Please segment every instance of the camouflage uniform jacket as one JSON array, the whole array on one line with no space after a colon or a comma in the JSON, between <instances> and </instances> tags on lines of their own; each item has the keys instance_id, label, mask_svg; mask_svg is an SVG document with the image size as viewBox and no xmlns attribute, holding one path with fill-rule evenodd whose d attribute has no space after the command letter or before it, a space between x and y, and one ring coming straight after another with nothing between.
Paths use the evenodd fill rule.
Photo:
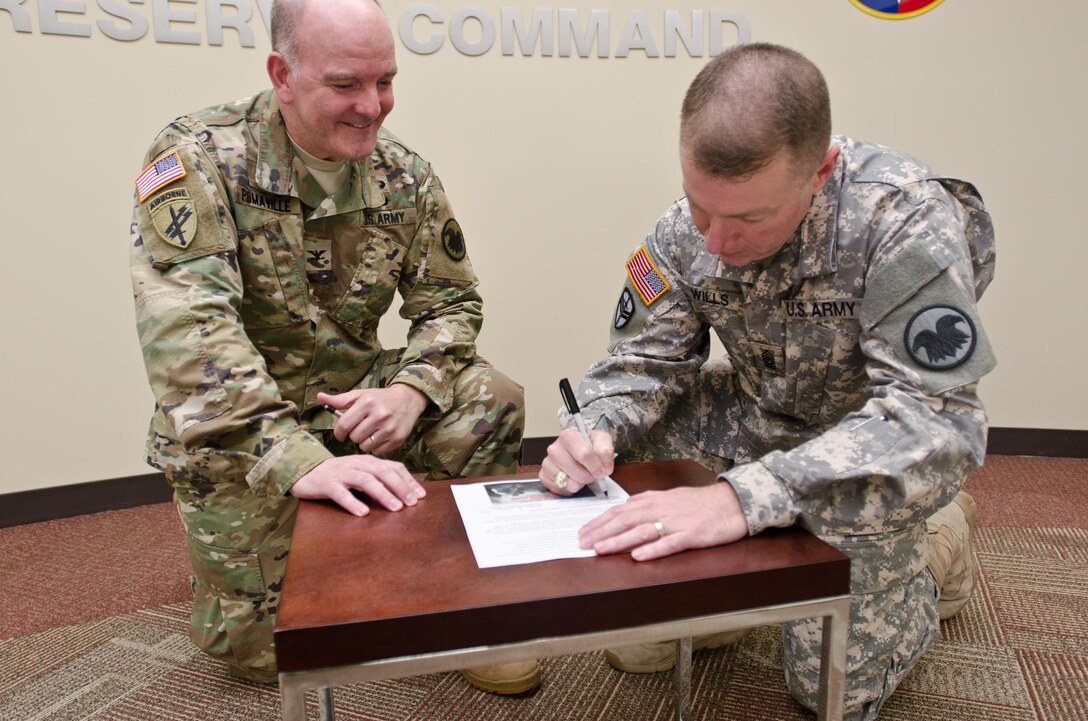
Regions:
<instances>
[{"instance_id":1,"label":"camouflage uniform jacket","mask_svg":"<svg viewBox=\"0 0 1088 721\"><path fill-rule=\"evenodd\" d=\"M719 336L732 366L735 403L713 400L701 415L700 441L738 464L724 474L742 500L751 533L797 522L824 536L878 535L912 528L901 549L873 549L879 554L912 556L908 573L917 573L926 561L916 550L921 521L951 499L966 476L984 457L986 418L976 393L976 381L995 364L977 315L976 300L993 276L993 229L976 190L965 182L936 177L916 160L886 148L836 136L841 153L832 176L815 198L795 236L769 261L732 268L707 251L683 198L668 209L628 264L628 278L614 317L609 356L592 367L579 389L587 422L612 434L619 448L630 447L667 412L670 402L697 382L699 369L708 356L710 328Z\"/></svg>"},{"instance_id":2,"label":"camouflage uniform jacket","mask_svg":"<svg viewBox=\"0 0 1088 721\"><path fill-rule=\"evenodd\" d=\"M140 342L156 405L148 440L149 463L161 469L209 479L243 475L255 493L284 494L297 479L331 455L312 431L331 427L334 420L316 401L317 392L339 393L354 388L380 356L377 325L398 290L403 299L400 314L412 323L395 381L417 387L439 411L449 410L454 376L473 360L482 317L476 277L465 254L464 240L439 181L428 164L383 129L374 154L351 164L351 180L329 197L294 154L272 90L245 100L214 107L175 120L159 135L147 154L148 169L139 177L132 232L131 267Z\"/></svg>"}]
</instances>

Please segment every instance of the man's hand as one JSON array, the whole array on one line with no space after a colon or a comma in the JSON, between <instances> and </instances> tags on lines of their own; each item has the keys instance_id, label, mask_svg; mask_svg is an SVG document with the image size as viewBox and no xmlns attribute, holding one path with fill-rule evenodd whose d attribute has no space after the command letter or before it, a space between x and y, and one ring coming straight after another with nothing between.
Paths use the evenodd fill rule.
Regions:
<instances>
[{"instance_id":1,"label":"man's hand","mask_svg":"<svg viewBox=\"0 0 1088 721\"><path fill-rule=\"evenodd\" d=\"M416 422L427 406L428 400L423 393L408 385L401 383L395 383L385 388L377 389L361 389L335 395L318 393L318 401L343 412L334 429L334 436L341 441L349 438L358 445L362 452L370 454L381 454L400 448L411 432Z\"/></svg>"},{"instance_id":2,"label":"man's hand","mask_svg":"<svg viewBox=\"0 0 1088 721\"><path fill-rule=\"evenodd\" d=\"M729 483L722 481L712 486L675 488L665 491L649 491L633 496L623 505L614 507L581 528L579 532L581 548L591 548L601 555L630 550L633 558L642 561L674 554L684 550L727 544L745 537L748 532L747 522L735 491Z\"/></svg>"},{"instance_id":3,"label":"man's hand","mask_svg":"<svg viewBox=\"0 0 1088 721\"><path fill-rule=\"evenodd\" d=\"M592 447L577 430L568 428L562 431L555 442L548 447L548 454L542 463L538 477L548 490L559 495L572 495L588 484L611 474L614 469L614 451L613 442L609 434L601 431L590 431L590 437L593 442ZM562 486L556 484L556 477L561 472L567 477Z\"/></svg>"},{"instance_id":4,"label":"man's hand","mask_svg":"<svg viewBox=\"0 0 1088 721\"><path fill-rule=\"evenodd\" d=\"M363 492L391 511L401 510L405 505L413 506L427 494L420 483L416 481L402 464L365 455L353 455L327 459L297 480L290 490L291 494L302 499L331 499L353 515L361 517L369 514L369 507L351 493L352 489Z\"/></svg>"}]
</instances>

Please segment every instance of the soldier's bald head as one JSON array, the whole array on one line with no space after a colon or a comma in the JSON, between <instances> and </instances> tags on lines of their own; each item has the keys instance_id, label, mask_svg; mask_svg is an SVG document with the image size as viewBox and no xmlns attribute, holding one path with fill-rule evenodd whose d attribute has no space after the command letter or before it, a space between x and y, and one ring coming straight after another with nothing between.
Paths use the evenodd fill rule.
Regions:
<instances>
[{"instance_id":1,"label":"soldier's bald head","mask_svg":"<svg viewBox=\"0 0 1088 721\"><path fill-rule=\"evenodd\" d=\"M800 173L810 173L819 165L830 143L830 103L826 84L820 71L808 60L797 52L777 45L758 43L737 46L714 58L700 71L686 92L681 115L681 145L700 169L713 175L731 178L744 177L758 170L784 149L791 155Z\"/></svg>"},{"instance_id":2,"label":"soldier's bald head","mask_svg":"<svg viewBox=\"0 0 1088 721\"><path fill-rule=\"evenodd\" d=\"M271 32L272 50L281 54L293 68L298 62L297 28L308 7L312 5L322 5L326 10L330 0L273 0L271 16ZM352 2L370 5L380 8L380 0L351 0Z\"/></svg>"}]
</instances>

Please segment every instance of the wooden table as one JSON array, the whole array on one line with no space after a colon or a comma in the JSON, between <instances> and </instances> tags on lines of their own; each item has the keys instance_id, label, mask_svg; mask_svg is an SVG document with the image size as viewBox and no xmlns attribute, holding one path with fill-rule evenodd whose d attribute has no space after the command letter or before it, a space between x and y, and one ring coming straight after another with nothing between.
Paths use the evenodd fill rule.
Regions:
<instances>
[{"instance_id":1,"label":"wooden table","mask_svg":"<svg viewBox=\"0 0 1088 721\"><path fill-rule=\"evenodd\" d=\"M373 507L370 515L359 520L327 502L300 502L275 634L283 720L305 720L304 692L318 688L321 718L332 719L331 686L449 671L481 665L556 656L630 644L678 639L676 718L685 718L690 698L690 637L804 618L823 617L820 719L841 720L849 601L849 558L799 528L770 531L727 546L686 552L650 562L636 562L627 554L478 569L448 482L428 482L428 497L415 507L392 513ZM612 477L630 494L680 485L705 485L717 482L714 475L690 460L618 466Z\"/></svg>"}]
</instances>

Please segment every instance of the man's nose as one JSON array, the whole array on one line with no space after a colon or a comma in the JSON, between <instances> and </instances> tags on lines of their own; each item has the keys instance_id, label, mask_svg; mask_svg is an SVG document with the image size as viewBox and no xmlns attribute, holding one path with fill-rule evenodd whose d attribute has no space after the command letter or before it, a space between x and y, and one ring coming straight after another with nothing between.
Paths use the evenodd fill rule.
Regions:
<instances>
[{"instance_id":1,"label":"man's nose","mask_svg":"<svg viewBox=\"0 0 1088 721\"><path fill-rule=\"evenodd\" d=\"M381 111L381 105L379 95L376 88L372 87L368 87L360 90L354 100L353 109L358 114L371 119L377 118Z\"/></svg>"},{"instance_id":2,"label":"man's nose","mask_svg":"<svg viewBox=\"0 0 1088 721\"><path fill-rule=\"evenodd\" d=\"M731 224L715 220L712 220L710 225L704 235L705 244L709 252L715 254L719 254L725 246L727 242L734 242L741 236L736 227Z\"/></svg>"}]
</instances>

